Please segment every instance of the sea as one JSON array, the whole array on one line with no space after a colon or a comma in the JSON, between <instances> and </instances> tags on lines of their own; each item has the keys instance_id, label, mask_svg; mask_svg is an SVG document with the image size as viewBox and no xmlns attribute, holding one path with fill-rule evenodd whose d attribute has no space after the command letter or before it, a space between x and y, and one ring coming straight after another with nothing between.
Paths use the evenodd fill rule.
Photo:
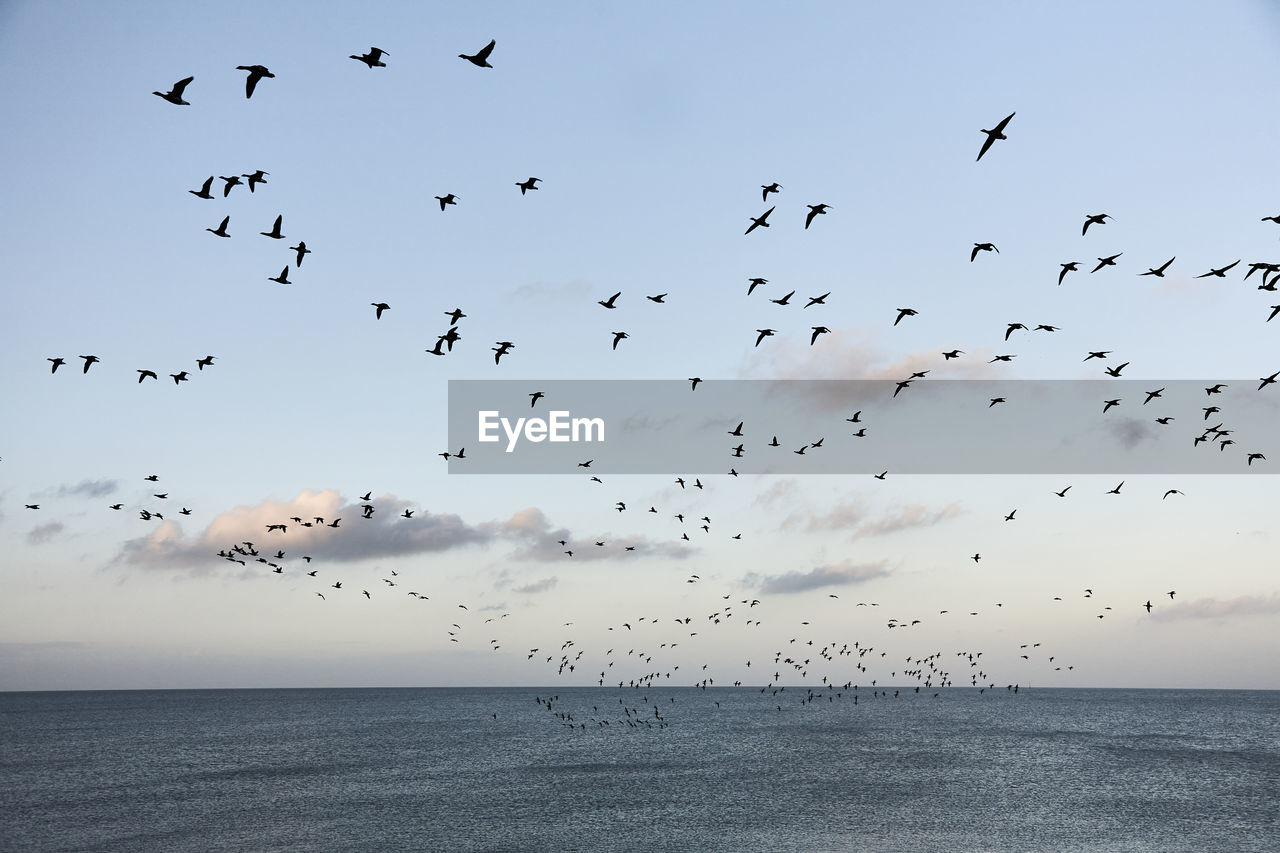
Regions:
<instances>
[{"instance_id":1,"label":"sea","mask_svg":"<svg viewBox=\"0 0 1280 853\"><path fill-rule=\"evenodd\" d=\"M918 851L1280 851L1280 691L1072 689L848 689L672 688L271 689L0 693L0 851Z\"/></svg>"}]
</instances>

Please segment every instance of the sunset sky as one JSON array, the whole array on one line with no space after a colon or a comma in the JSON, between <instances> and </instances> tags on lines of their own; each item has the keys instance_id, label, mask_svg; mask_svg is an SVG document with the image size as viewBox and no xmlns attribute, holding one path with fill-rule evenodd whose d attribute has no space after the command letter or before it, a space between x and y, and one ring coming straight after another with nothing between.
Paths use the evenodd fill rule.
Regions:
<instances>
[{"instance_id":1,"label":"sunset sky","mask_svg":"<svg viewBox=\"0 0 1280 853\"><path fill-rule=\"evenodd\" d=\"M616 661L605 683L679 665L672 682L762 683L761 665L795 645L859 642L886 654L867 674L839 662L808 674L898 683L903 658L981 650L999 685L1280 688L1279 480L1280 385L1257 386L1280 367L1280 296L1250 264L1280 263L1280 200L1273 62L1280 44L1280 9L1272 3L874 4L264 4L0 3L2 135L0 370L0 689L592 683L625 648L652 652L652 663ZM790 450L824 439L791 474L727 476L735 443L761 454L773 432L750 417L704 473L665 470L623 475L569 465L562 474L468 474L449 435L449 380L520 380L512 414L526 415L528 394L564 380L679 380L903 379L927 369L903 397L936 380L1135 380L1171 391L1145 407L1130 383L1113 417L1135 444L1172 435L1223 473L1011 474L825 474L822 452L877 441L876 413L903 398L826 412L780 440ZM280 567L217 556L245 540ZM457 308L459 340L443 358L429 354ZM984 133L1012 112L1005 134L975 163ZM154 97L189 75L185 107ZM246 100L243 64L272 70ZM266 171L253 193L217 178ZM379 69L348 58L373 46L388 51ZM1193 440L1220 422L1234 445ZM490 69L464 61L494 38ZM556 673L560 655L582 651L574 672ZM770 206L769 227L743 233ZM263 237L280 214L284 240ZM212 200L192 196L212 174ZM809 204L830 205L805 228Z\"/></svg>"}]
</instances>

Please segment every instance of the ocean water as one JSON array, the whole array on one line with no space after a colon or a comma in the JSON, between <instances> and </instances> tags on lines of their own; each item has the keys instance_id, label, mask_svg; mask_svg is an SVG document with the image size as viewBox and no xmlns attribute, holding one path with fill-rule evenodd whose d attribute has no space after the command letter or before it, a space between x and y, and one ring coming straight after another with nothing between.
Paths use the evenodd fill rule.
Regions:
<instances>
[{"instance_id":1,"label":"ocean water","mask_svg":"<svg viewBox=\"0 0 1280 853\"><path fill-rule=\"evenodd\" d=\"M1047 689L985 692L961 688L875 697L869 690L826 692L809 702L804 692L761 693L758 688L567 688L131 691L0 694L0 850L9 851L590 851L922 851L1280 851L1280 692Z\"/></svg>"}]
</instances>

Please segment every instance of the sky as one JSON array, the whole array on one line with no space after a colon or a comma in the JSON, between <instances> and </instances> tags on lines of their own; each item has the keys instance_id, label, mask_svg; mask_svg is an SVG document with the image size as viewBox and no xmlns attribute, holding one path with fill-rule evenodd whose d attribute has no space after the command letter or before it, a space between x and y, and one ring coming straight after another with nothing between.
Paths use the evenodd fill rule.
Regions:
<instances>
[{"instance_id":1,"label":"sky","mask_svg":"<svg viewBox=\"0 0 1280 853\"><path fill-rule=\"evenodd\" d=\"M1280 688L1280 585L1276 574L1280 385L1254 389L1280 366L1279 298L1248 265L1280 262L1278 130L1269 62L1280 42L1280 12L1273 3L874 4L316 3L0 3L3 109L0 310L0 690L206 687L590 684L670 671L674 682L762 683L760 664L793 644L861 644L885 655L865 674L840 661L820 670L835 680L902 680L895 660L981 651L992 682L1042 686ZM1187 390L1145 408L1131 396L1118 412L1137 440L1171 429L1221 473L1069 474L823 474L823 461L782 474L718 474L651 473L469 474L449 435L449 380L516 380L531 393L560 380L707 380L879 379L964 380L1097 380L1123 362L1124 378ZM781 436L788 447L876 441L875 409L865 405L868 438L852 439L851 411L814 414L811 433ZM1200 382L1250 397L1247 423L1226 402L1206 421ZM1235 431L1232 447L1192 441L1216 421ZM223 193L220 179L262 169L267 182ZM1012 113L1004 135L977 161L985 130ZM153 96L192 75L183 106ZM461 308L453 350L428 354ZM246 99L244 64L272 70ZM747 422L743 442L762 453L767 428ZM217 555L246 540L281 572L247 554ZM489 69L464 60L494 39ZM385 68L348 58L383 48ZM743 231L770 206L769 227ZM211 174L213 200L192 196ZM285 239L263 237L279 214ZM830 206L805 227L809 204ZM1139 275L1173 258L1163 277Z\"/></svg>"}]
</instances>

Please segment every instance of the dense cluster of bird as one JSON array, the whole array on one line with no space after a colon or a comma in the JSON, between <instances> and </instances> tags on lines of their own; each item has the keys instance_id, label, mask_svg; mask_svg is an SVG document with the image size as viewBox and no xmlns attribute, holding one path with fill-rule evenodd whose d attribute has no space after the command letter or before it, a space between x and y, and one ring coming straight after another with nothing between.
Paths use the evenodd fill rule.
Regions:
<instances>
[{"instance_id":1,"label":"dense cluster of bird","mask_svg":"<svg viewBox=\"0 0 1280 853\"><path fill-rule=\"evenodd\" d=\"M530 647L525 659L554 677L573 677L577 671L599 673L594 682L637 691L628 702L619 696L617 707L571 708L556 695L534 698L557 723L574 728L660 728L668 726L677 699L659 691L674 684L704 689L718 685L710 662L689 664L691 654L709 654L731 630L746 633L777 617L767 596L736 598L732 589L708 592L693 612L637 613L606 628L605 637L585 637L572 630L561 631L558 650ZM830 637L806 621L786 626L793 634L783 648L772 649L758 659L755 671L763 672L760 694L781 711L783 699L803 705L840 700L889 700L919 696L937 698L945 687L966 686L983 694L1003 687L1008 694L1049 672L1073 672L1058 649L1051 653L1036 641L1018 644L1017 655L1023 666L998 678L990 670L991 653L979 649L923 650L898 660L888 659L888 651L862 637ZM345 518L295 515L266 523L264 537L287 536L304 550L263 547L251 541L226 542L212 557L247 567L256 564L270 574L304 581L303 593L331 607L342 596L376 607L386 600L431 605L449 643L466 645L474 634L493 624L484 646L496 653L518 641L502 624L508 613L479 621L469 605L444 594L427 595L430 579L392 569L387 577L341 577L323 561L332 541L379 514L394 514L397 524L422 524L416 506L378 504L369 490L359 497L359 516L343 524ZM646 520L634 522L639 534L620 538L589 536L555 540L566 560L589 552L624 559L650 551L650 541L667 538L677 547L712 534L711 514L701 503L696 510L683 505L662 508L623 494L608 508ZM932 614L896 610L893 617L878 616L882 602L843 603L836 594L814 593L813 606L855 631L893 631L897 637L924 623L1008 612L1004 602L961 602ZM1219 406L1191 406L1191 400L1166 400L1162 388L1149 390L1138 406L1164 405L1151 419L1163 426L1203 414L1192 441L1225 451L1236 443L1224 421L1207 427L1208 419L1223 412ZM1150 614L1162 595L1174 600L1175 590L1154 594L1144 602L1103 603L1092 587L1052 598L1083 620L1105 619L1115 606ZM728 455L737 459L761 447L785 449L798 456L822 453L826 436L781 442L776 434L748 447L752 431L743 420L729 434ZM225 199L241 184L254 195L272 173L259 169L228 176L209 175L191 195L203 200ZM778 197L761 215L749 216L745 235L785 223L769 221L784 196L782 184L774 180L760 185L762 204ZM462 338L458 324L468 315L458 308L442 312L451 322L426 353L445 357ZM991 332L1005 344L1016 334L1056 333L1061 327L1051 323L1009 322ZM796 288L768 302L789 311L827 308L831 290L792 302ZM1275 291L1280 280L1280 264L1260 261L1248 264L1242 280L1260 274L1258 290ZM830 423L832 430L856 426L851 438L866 439L874 432L874 410ZM1129 365L1112 350L1090 350L1082 361L1099 360L1107 377L1118 378ZM1014 112L983 133L977 161L990 153L996 141L1005 141ZM157 491L135 508L142 522L166 520L159 509L170 493ZM969 262L999 263L1000 250L992 241L979 240L968 249ZM185 95L195 76L187 76L156 95L174 106L191 106ZM1115 219L1108 213L1085 213L1080 238L1093 239ZM259 82L276 77L264 64L235 66L247 74L245 96L251 99ZM895 383L882 405L888 405L931 373L924 368ZM387 68L388 51L371 46L366 53L349 56L371 69ZM823 202L805 205L802 230L807 230L836 206ZM1090 273L1119 271L1124 251L1098 256ZM490 68L495 40L474 53L457 55L478 68ZM806 328L810 347L832 331L818 310L811 313L819 322ZM674 480L673 503L704 485L699 478ZM256 233L271 240L285 240L283 214L277 214L269 228ZM295 275L311 250L300 240L290 248ZM1243 261L1238 259L1195 276L1223 279ZM745 297L770 292L768 278L750 277ZM1175 256L1136 275L1164 278L1176 260ZM497 366L517 345L506 340L493 342L494 362ZM204 229L220 238L231 239L230 216L223 216L217 226ZM622 290L596 301L606 311L621 310ZM1057 286L1085 261L1073 260L1058 264ZM890 327L921 314L922 308L900 307ZM703 578L693 573L672 595L703 587ZM539 189L540 177L515 181L522 196ZM754 348L780 333L776 328L755 329ZM434 196L442 212L461 201L455 193ZM1264 392L1280 378L1280 370L1260 377L1256 392ZM393 308L386 301L370 302L376 322ZM1100 417L1127 401L1114 397L1100 401ZM1005 522L1023 521L1040 508L1032 507L1020 517L1016 507L1003 516ZM955 554L957 564L981 563L982 552ZM1249 450L1244 456L1246 466L1267 461L1263 451ZM612 351L631 336L625 331L609 330ZM958 347L938 354L943 363L968 355ZM290 264L267 280L289 286ZM136 369L137 383L160 377L153 369ZM101 360L97 355L83 355L82 375ZM167 374L177 385L192 378L188 370ZM1129 497L1122 481L1102 495ZM466 460L464 449L438 454L446 460ZM996 354L989 363L1010 363L1018 353ZM649 303L664 305L668 292L644 296ZM1228 387L1221 383L1203 389L1209 399ZM1004 396L987 399L987 409L1012 402ZM213 355L195 360L199 372L213 364ZM49 357L52 374L67 362L63 357ZM720 677L719 686L743 686L741 679ZM1160 499L1185 495L1179 488L1166 488ZM536 390L529 392L531 408L547 395ZM1051 494L1066 501L1072 483ZM728 541L741 541L743 533L717 534ZM1271 305L1267 323L1280 313L1280 305ZM745 644L751 640L738 633L730 641ZM212 188L215 177L223 182L220 195ZM689 376L694 393L702 379ZM190 516L193 511L183 505L177 515ZM602 477L591 475L590 482L604 486ZM109 510L122 511L124 502L109 505ZM1280 224L1280 214L1262 219ZM159 482L158 474L143 478L149 483ZM577 463L588 470L593 459ZM884 481L888 470L874 476Z\"/></svg>"}]
</instances>

